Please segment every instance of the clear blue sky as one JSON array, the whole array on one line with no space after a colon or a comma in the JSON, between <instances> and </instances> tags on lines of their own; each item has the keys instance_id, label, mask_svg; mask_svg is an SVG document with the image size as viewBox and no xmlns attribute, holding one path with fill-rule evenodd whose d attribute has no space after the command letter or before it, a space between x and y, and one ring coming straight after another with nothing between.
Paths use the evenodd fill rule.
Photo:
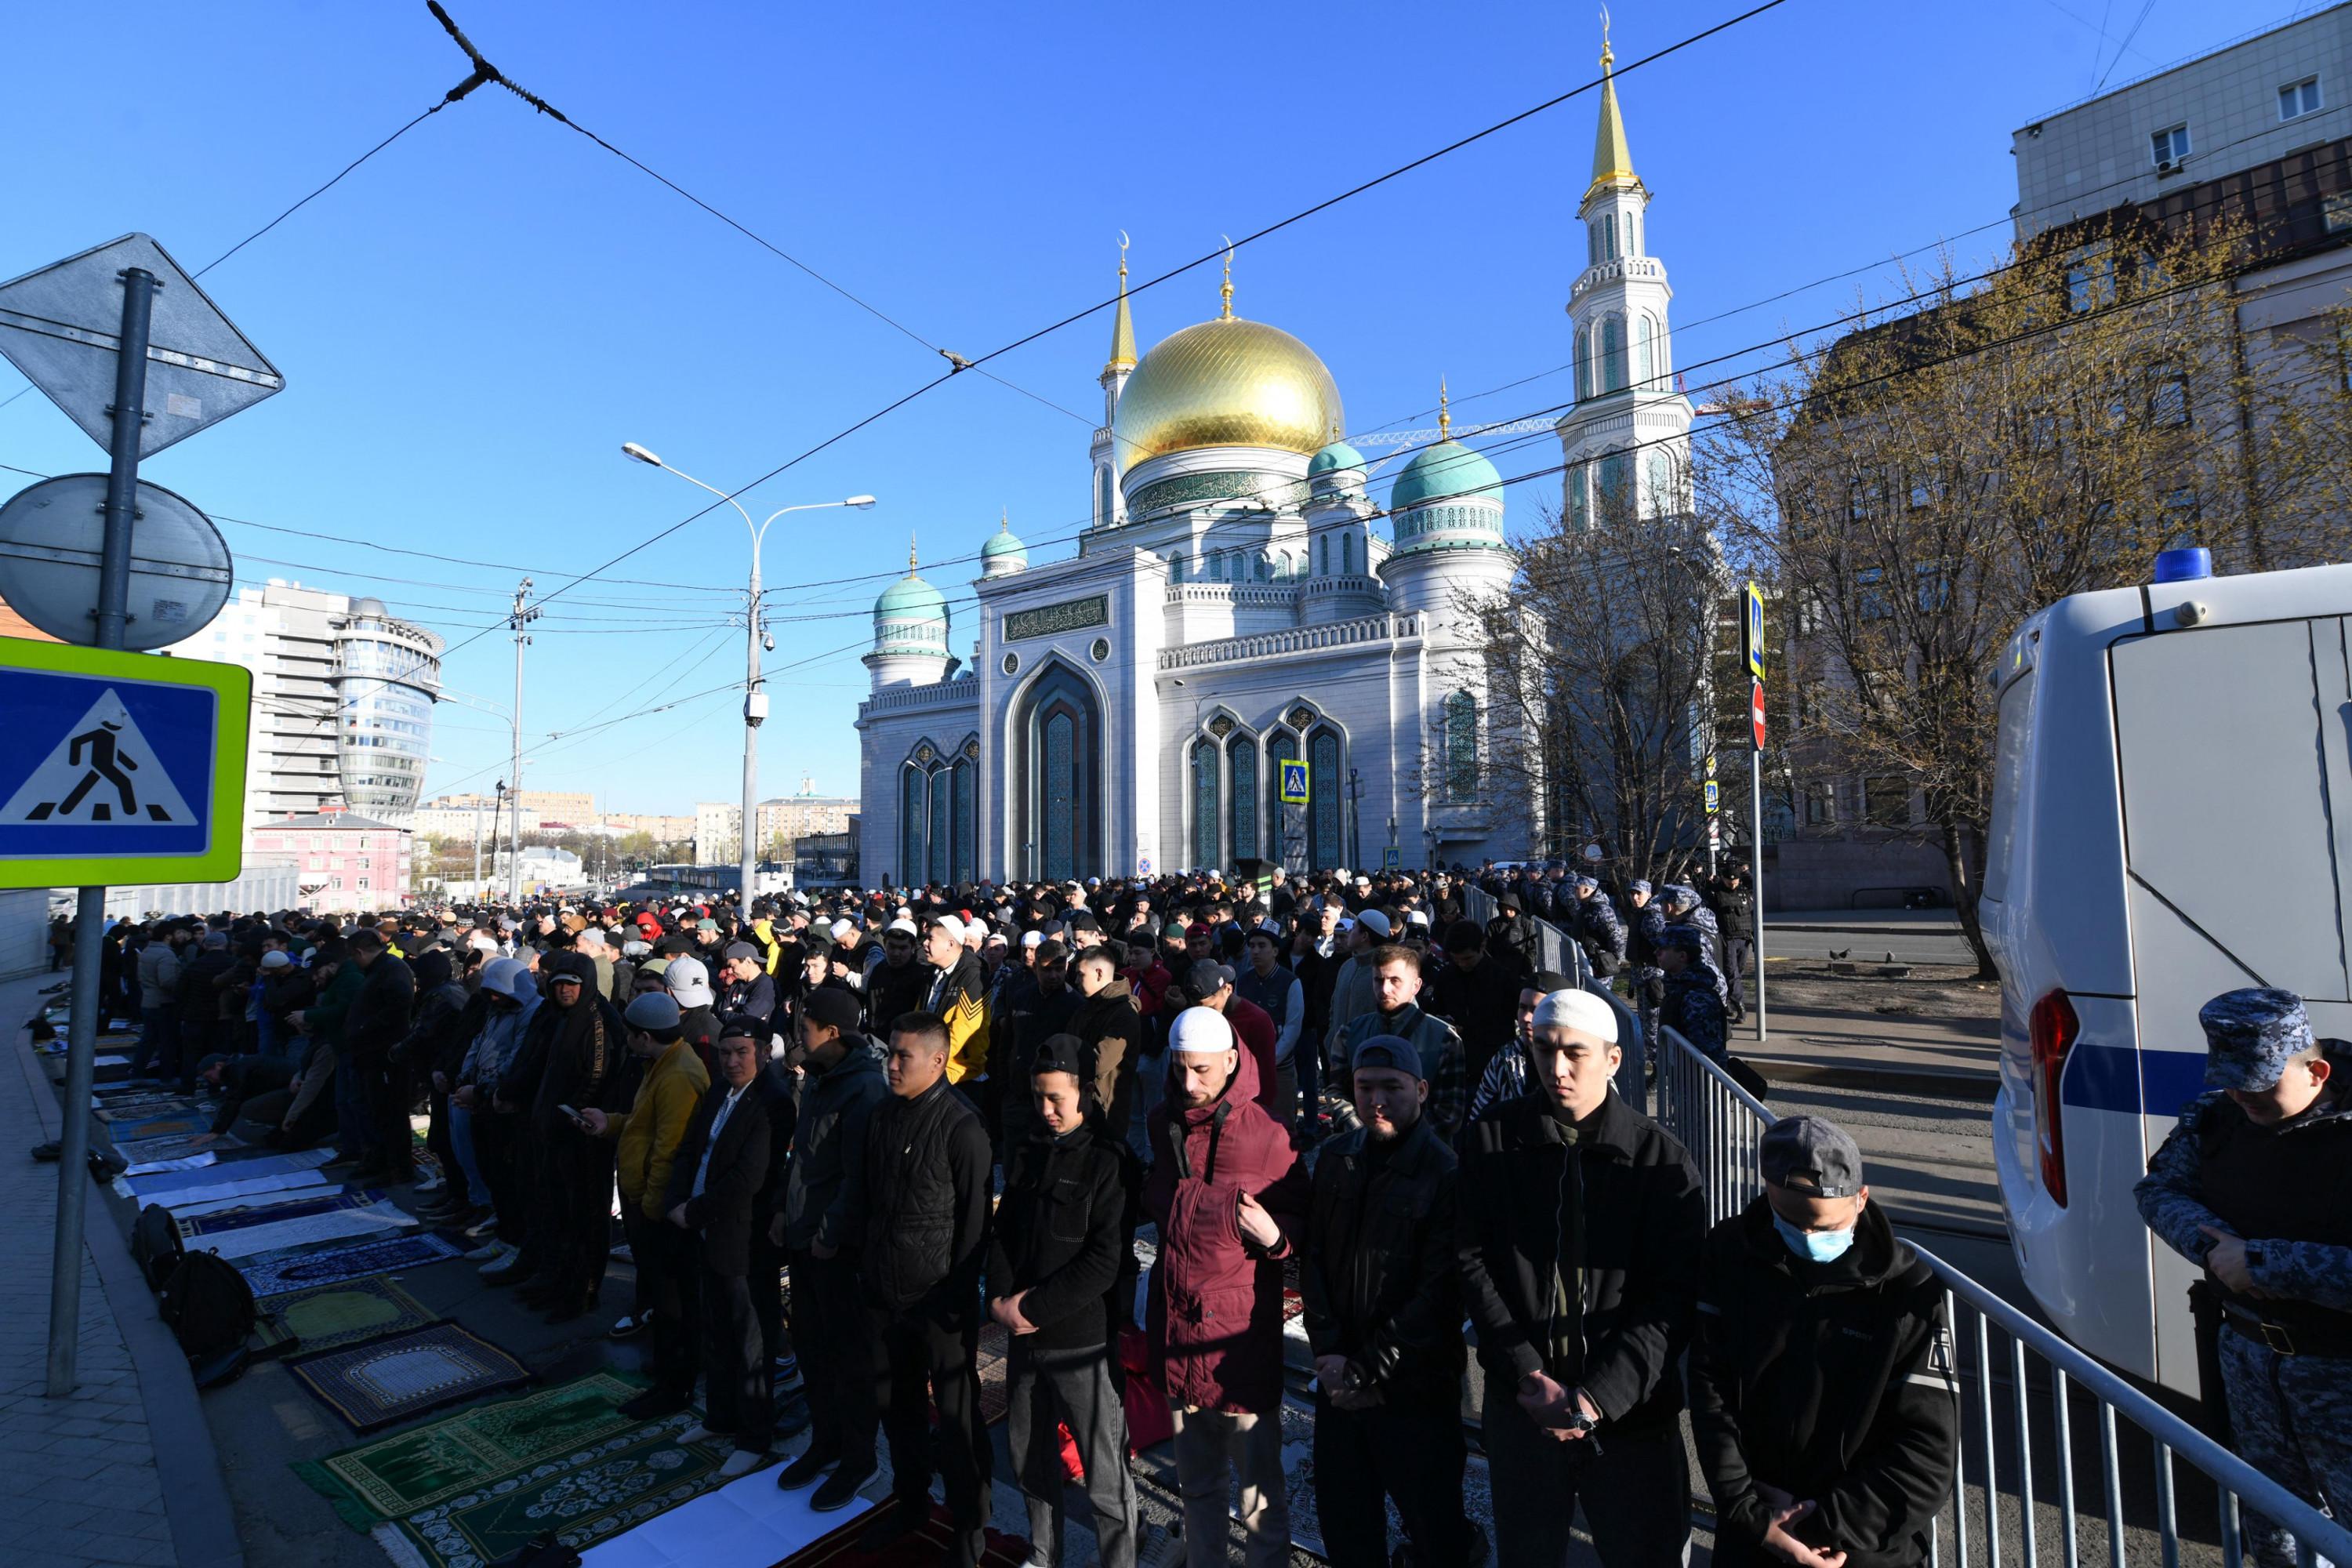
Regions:
<instances>
[{"instance_id":1,"label":"clear blue sky","mask_svg":"<svg viewBox=\"0 0 2352 1568\"><path fill-rule=\"evenodd\" d=\"M457 642L498 621L522 566L544 591L697 510L709 497L617 453L632 438L724 489L742 483L939 373L939 358L499 89L445 110L205 279L206 289L288 376L283 395L162 455L144 471L220 518L244 582L280 576L377 596ZM1591 78L1599 23L1577 5L838 6L453 0L458 22L514 79L931 340L974 356L1107 295L1123 227L1144 278ZM1654 193L1649 246L1669 267L1683 365L1824 321L1889 282L1885 268L1759 305L1801 284L2003 219L2015 196L2010 132L2087 93L2137 20L2116 82L2289 14L2153 0L1931 2L1797 1L1621 80L1634 163ZM0 277L143 228L191 268L205 264L455 85L466 66L420 1L377 4L17 7L1 113ZM1559 374L1481 400L1464 395L1561 366L1595 109L1591 92L1243 251L1235 307L1302 336L1333 369L1354 431L1425 424L1443 373L1464 418L1506 420L1561 400ZM1107 312L996 362L1004 377L1071 415L968 374L744 498L754 511L868 490L880 507L780 521L765 554L778 640L762 792L854 793L866 612L918 534L926 563L970 556L1005 510L1038 560L1064 556L1084 516ZM608 809L678 811L738 795L740 731L731 692L562 741L543 735L740 678L741 638L719 627L748 555L740 521L723 509L551 604L529 658L528 786L592 790ZM0 409L0 461L45 472L104 467L100 451L37 393ZM438 710L429 789L483 787L506 770L503 721L454 702ZM1620 65L1744 9L1735 1L1617 5ZM1213 266L1137 299L1143 344L1216 310ZM452 654L448 687L504 702L512 651L501 626ZM1512 488L1521 526L1557 489L1549 477ZM925 572L956 598L973 570L959 560ZM2000 227L1956 242L1964 262L1998 249ZM1502 461L1507 475L1556 461L1539 444ZM358 541L451 555L448 563L390 554Z\"/></svg>"}]
</instances>

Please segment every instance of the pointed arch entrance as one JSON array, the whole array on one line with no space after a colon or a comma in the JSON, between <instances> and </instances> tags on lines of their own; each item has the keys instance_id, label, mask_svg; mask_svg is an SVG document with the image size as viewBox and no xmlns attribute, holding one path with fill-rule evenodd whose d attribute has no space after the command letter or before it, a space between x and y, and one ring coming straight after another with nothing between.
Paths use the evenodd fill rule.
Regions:
<instances>
[{"instance_id":1,"label":"pointed arch entrance","mask_svg":"<svg viewBox=\"0 0 2352 1568\"><path fill-rule=\"evenodd\" d=\"M1014 862L1023 874L1049 880L1065 880L1105 874L1101 760L1104 745L1101 706L1090 680L1058 657L1049 659L1019 699L1013 722Z\"/></svg>"}]
</instances>

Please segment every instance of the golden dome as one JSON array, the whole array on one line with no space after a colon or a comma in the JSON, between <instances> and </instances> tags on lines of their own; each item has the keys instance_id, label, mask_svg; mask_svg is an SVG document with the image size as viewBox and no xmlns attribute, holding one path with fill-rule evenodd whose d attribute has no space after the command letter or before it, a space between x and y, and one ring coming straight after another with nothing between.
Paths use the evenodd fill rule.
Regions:
<instances>
[{"instance_id":1,"label":"golden dome","mask_svg":"<svg viewBox=\"0 0 2352 1568\"><path fill-rule=\"evenodd\" d=\"M1226 316L1178 331L1145 353L1120 394L1113 423L1118 467L1124 472L1149 459L1172 452L1223 446L1263 447L1309 455L1320 449L1344 424L1340 397L1332 377L1318 357L1299 340L1268 324Z\"/></svg>"}]
</instances>

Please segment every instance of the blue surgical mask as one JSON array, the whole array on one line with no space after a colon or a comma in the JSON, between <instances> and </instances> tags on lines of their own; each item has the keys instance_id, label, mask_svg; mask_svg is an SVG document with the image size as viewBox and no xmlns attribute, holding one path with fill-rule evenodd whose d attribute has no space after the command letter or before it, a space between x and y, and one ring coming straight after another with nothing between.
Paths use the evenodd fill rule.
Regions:
<instances>
[{"instance_id":1,"label":"blue surgical mask","mask_svg":"<svg viewBox=\"0 0 2352 1568\"><path fill-rule=\"evenodd\" d=\"M1811 1231L1801 1229L1774 1213L1772 1224L1791 1251L1799 1258L1823 1264L1836 1261L1849 1250L1855 1238L1855 1231L1851 1228L1834 1231Z\"/></svg>"}]
</instances>

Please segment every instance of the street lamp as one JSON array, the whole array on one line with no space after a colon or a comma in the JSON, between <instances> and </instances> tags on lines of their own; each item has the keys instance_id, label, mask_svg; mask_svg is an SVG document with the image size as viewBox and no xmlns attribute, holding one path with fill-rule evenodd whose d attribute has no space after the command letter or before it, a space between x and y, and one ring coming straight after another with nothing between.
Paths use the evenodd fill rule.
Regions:
<instances>
[{"instance_id":1,"label":"street lamp","mask_svg":"<svg viewBox=\"0 0 2352 1568\"><path fill-rule=\"evenodd\" d=\"M751 534L751 554L747 603L747 669L741 817L739 835L740 854L740 909L747 919L751 913L757 860L757 795L758 791L757 730L768 712L767 696L762 689L760 663L761 635L761 549L768 526L789 512L842 507L866 510L874 507L877 498L867 493L839 500L782 507L757 524L735 497L671 466L641 444L625 441L621 448L626 458L665 470L724 500L740 514Z\"/></svg>"}]
</instances>

